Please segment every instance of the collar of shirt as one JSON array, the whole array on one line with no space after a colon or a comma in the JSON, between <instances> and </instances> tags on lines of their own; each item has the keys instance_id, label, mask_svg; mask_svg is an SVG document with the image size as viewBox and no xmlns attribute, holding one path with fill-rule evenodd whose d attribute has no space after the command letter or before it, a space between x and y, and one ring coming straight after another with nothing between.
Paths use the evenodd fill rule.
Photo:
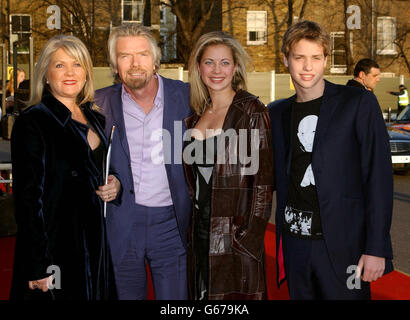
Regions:
<instances>
[{"instance_id":1,"label":"collar of shirt","mask_svg":"<svg viewBox=\"0 0 410 320\"><path fill-rule=\"evenodd\" d=\"M122 86L121 97L123 104L124 111L126 111L132 113L136 112L140 114L142 113L144 116L149 116L149 114L151 114L153 110L158 109L163 109L164 103L164 95L163 82L162 77L155 73L154 77L159 80L158 81L158 88L154 101L154 105L152 109L148 115L145 115L145 114L140 106L135 101L127 91L124 86L123 84Z\"/></svg>"}]
</instances>

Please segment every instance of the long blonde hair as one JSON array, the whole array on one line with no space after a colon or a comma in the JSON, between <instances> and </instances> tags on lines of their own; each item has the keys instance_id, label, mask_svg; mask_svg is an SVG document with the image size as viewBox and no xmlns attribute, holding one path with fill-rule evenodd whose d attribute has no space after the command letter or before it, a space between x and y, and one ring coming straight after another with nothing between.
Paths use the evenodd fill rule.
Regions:
<instances>
[{"instance_id":1,"label":"long blonde hair","mask_svg":"<svg viewBox=\"0 0 410 320\"><path fill-rule=\"evenodd\" d=\"M42 50L38 61L35 68L33 80L34 85L31 93L30 100L25 104L28 106L36 104L40 102L43 94L44 88L49 86L46 82L46 76L50 62L53 56L58 49L63 49L68 55L77 60L84 69L86 74L86 82L83 88L77 98L77 103L80 105L93 100L94 98L94 85L92 60L86 47L81 40L76 37L69 35L59 35L51 38L44 46Z\"/></svg>"},{"instance_id":2,"label":"long blonde hair","mask_svg":"<svg viewBox=\"0 0 410 320\"><path fill-rule=\"evenodd\" d=\"M191 54L188 67L189 71L190 95L192 109L200 116L210 103L210 98L208 90L206 86L202 80L197 67L201 60L203 54L208 47L214 45L224 45L231 49L233 59L234 63L237 67L231 83L234 92L240 89L247 90L247 78L246 69L247 65L251 63L251 59L239 42L230 35L221 31L216 31L203 34L196 43Z\"/></svg>"}]
</instances>

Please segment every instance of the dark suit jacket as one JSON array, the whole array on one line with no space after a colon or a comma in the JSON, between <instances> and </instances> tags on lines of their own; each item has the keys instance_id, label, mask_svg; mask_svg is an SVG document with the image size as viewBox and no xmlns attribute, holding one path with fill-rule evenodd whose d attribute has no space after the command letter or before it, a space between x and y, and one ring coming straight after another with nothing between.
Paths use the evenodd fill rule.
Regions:
<instances>
[{"instance_id":1,"label":"dark suit jacket","mask_svg":"<svg viewBox=\"0 0 410 320\"><path fill-rule=\"evenodd\" d=\"M56 298L69 299L107 299L108 272L105 225L102 210L102 202L95 192L103 183L102 166L95 163L86 136L86 130L80 130L71 118L71 112L48 92L43 95L42 102L22 112L15 122L12 133L11 149L13 168L13 191L15 207L15 215L18 228L16 243L13 279L11 299L45 298L46 294L40 294L39 290L28 290L28 281L42 279L48 277L47 268L52 265L57 265L61 272L61 289L55 290ZM92 110L89 103L81 107L89 123L95 128L106 150L106 139L103 132L104 124L104 115Z\"/></svg>"},{"instance_id":2,"label":"dark suit jacket","mask_svg":"<svg viewBox=\"0 0 410 320\"><path fill-rule=\"evenodd\" d=\"M108 203L107 208L107 221L108 237L114 264L120 263L124 250L132 226L130 222L134 213L131 209L135 202L134 185L130 162L130 154L125 129L121 93L122 84L117 84L112 86L98 90L95 99L97 105L102 108L103 112L106 116L106 134L110 133L112 125L116 126L112 144L111 159L111 169L116 172L122 186L122 194L121 203L117 205ZM186 248L187 233L191 212L191 203L182 165L182 154L183 138L181 134L185 131L185 125L182 120L192 114L189 105L189 89L188 85L180 81L163 78L164 91L164 104L163 127L171 134L172 164L165 164L166 170L180 235L183 243ZM181 132L175 132L174 138L174 121L181 126ZM176 149L178 157L174 159L174 149Z\"/></svg>"},{"instance_id":3,"label":"dark suit jacket","mask_svg":"<svg viewBox=\"0 0 410 320\"><path fill-rule=\"evenodd\" d=\"M312 168L314 173L319 203L323 233L329 255L337 275L344 283L350 274L345 273L348 266L357 264L362 253L386 258L386 272L392 271L392 250L390 232L393 198L393 184L391 159L388 135L378 102L374 94L364 89L336 85L326 81L314 142L312 157ZM295 96L287 99L271 103L269 107L271 122L275 168L275 187L277 194L276 229L277 258L279 256L279 248L289 185L291 151L290 132L292 106ZM277 279L279 283L284 279Z\"/></svg>"},{"instance_id":4,"label":"dark suit jacket","mask_svg":"<svg viewBox=\"0 0 410 320\"><path fill-rule=\"evenodd\" d=\"M354 79L350 79L346 84L346 86L351 86L359 88L362 88L366 89L364 85L363 85L359 82Z\"/></svg>"}]
</instances>

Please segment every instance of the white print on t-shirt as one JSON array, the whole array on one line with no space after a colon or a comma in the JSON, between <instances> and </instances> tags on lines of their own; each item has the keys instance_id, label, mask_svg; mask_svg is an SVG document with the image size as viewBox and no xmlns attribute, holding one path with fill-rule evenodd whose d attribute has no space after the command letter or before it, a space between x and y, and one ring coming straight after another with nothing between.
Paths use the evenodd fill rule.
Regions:
<instances>
[{"instance_id":1,"label":"white print on t-shirt","mask_svg":"<svg viewBox=\"0 0 410 320\"><path fill-rule=\"evenodd\" d=\"M312 152L315 134L318 118L318 116L314 115L310 115L303 118L300 122L298 126L298 131L297 135L301 144L303 145L305 152ZM300 185L303 187L306 187L310 185L315 185L315 181L312 168L310 163L306 170L303 178Z\"/></svg>"},{"instance_id":2,"label":"white print on t-shirt","mask_svg":"<svg viewBox=\"0 0 410 320\"><path fill-rule=\"evenodd\" d=\"M315 185L315 181L312 169L310 164L307 168L305 172L304 176L300 185L303 187L306 187L310 185L310 184Z\"/></svg>"},{"instance_id":3,"label":"white print on t-shirt","mask_svg":"<svg viewBox=\"0 0 410 320\"><path fill-rule=\"evenodd\" d=\"M312 214L314 213L307 211L303 211L286 206L285 211L285 222L290 225L289 230L294 234L299 234L307 236L311 236Z\"/></svg>"}]
</instances>

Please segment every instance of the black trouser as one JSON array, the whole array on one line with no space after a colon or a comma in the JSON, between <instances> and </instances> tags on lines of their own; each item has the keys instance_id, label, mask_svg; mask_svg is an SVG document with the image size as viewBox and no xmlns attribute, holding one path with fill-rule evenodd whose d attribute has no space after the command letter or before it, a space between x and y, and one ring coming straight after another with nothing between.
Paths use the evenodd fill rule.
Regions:
<instances>
[{"instance_id":1,"label":"black trouser","mask_svg":"<svg viewBox=\"0 0 410 320\"><path fill-rule=\"evenodd\" d=\"M290 297L291 299L304 300L318 299L335 300L341 299L352 300L370 300L370 283L361 281L360 285L360 289L349 289L347 283L337 277L329 257L324 240L306 240L297 238L284 234L283 237L283 249L285 266ZM351 275L346 274L346 279Z\"/></svg>"}]
</instances>

